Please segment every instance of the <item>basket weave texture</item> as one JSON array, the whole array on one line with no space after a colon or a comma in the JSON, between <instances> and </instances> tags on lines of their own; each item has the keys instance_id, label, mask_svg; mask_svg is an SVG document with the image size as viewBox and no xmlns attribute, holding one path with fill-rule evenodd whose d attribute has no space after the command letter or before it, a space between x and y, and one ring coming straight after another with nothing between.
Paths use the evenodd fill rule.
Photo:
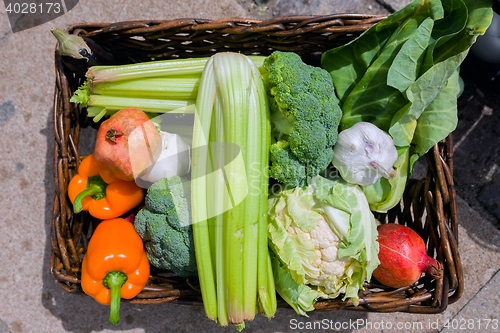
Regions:
<instances>
[{"instance_id":1,"label":"basket weave texture","mask_svg":"<svg viewBox=\"0 0 500 333\"><path fill-rule=\"evenodd\" d=\"M184 19L160 21L138 21L111 23L84 23L69 27L67 32L91 38L105 48L119 55L123 64L149 60L208 56L220 51L231 51L257 55L268 55L275 50L296 52L308 63L318 65L322 52L350 41L384 17L376 15L350 14L337 14L322 16L286 16L264 21L249 19ZM425 240L428 254L442 263L444 267L444 279L436 281L425 275L415 284L407 288L393 289L374 283L367 283L360 295L360 303L356 307L350 302L339 299L318 301L315 306L317 310L325 311L339 309L385 312L439 313L461 297L464 288L462 268L458 250L458 223L453 178L452 135L436 145L425 156L427 170L421 179L412 179L408 185L401 203L386 214L375 216L383 223L399 223L411 227ZM53 117L55 138L54 145L54 173L55 187L51 233L51 250L50 273L63 289L73 294L83 294L80 283L81 262L93 230L94 219L85 212L73 214L71 204L67 196L67 187L85 153L81 149L82 141L91 140L94 130L83 109L68 101L83 79L65 68L56 52L55 61L55 87ZM197 279L179 278L170 272L153 269L148 284L140 294L127 302L138 303L156 303L171 302L202 305ZM287 307L286 302L280 302L278 306Z\"/></svg>"}]
</instances>

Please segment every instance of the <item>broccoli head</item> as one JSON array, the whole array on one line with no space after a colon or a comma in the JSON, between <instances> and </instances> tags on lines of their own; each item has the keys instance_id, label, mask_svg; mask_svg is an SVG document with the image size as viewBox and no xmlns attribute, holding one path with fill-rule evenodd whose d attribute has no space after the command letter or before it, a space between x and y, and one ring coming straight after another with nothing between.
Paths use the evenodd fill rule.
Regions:
<instances>
[{"instance_id":1,"label":"broccoli head","mask_svg":"<svg viewBox=\"0 0 500 333\"><path fill-rule=\"evenodd\" d=\"M135 229L144 241L147 256L151 264L157 268L169 270L182 277L197 276L197 269L194 251L193 233L190 221L190 202L189 188L183 178L176 176L169 178L164 178L154 183L148 188L145 199L145 206L136 214L134 222Z\"/></svg>"},{"instance_id":2,"label":"broccoli head","mask_svg":"<svg viewBox=\"0 0 500 333\"><path fill-rule=\"evenodd\" d=\"M333 147L337 141L338 129L342 114L330 74L322 68L305 64L297 53L276 51L265 59L263 68L267 71L268 96L271 115L272 133L274 141L271 145L270 154L271 167L270 176L283 184L297 186L307 185L309 180L325 169L330 163L333 157Z\"/></svg>"}]
</instances>

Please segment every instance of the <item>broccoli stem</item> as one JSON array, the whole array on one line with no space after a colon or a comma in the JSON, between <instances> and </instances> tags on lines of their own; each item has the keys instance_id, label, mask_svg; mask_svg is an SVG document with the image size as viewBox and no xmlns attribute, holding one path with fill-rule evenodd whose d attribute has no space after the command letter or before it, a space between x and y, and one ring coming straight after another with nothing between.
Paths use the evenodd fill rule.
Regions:
<instances>
[{"instance_id":1,"label":"broccoli stem","mask_svg":"<svg viewBox=\"0 0 500 333\"><path fill-rule=\"evenodd\" d=\"M120 321L120 314L119 316L121 297L121 288L128 278L125 274L119 271L114 271L107 274L103 280L103 284L106 288L110 289L110 311L109 322L113 325L117 325Z\"/></svg>"}]
</instances>

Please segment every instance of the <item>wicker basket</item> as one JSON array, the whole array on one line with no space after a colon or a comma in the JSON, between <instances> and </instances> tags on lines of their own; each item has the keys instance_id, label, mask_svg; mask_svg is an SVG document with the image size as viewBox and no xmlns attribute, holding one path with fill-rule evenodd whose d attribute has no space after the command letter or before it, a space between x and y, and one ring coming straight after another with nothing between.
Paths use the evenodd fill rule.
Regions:
<instances>
[{"instance_id":1,"label":"wicker basket","mask_svg":"<svg viewBox=\"0 0 500 333\"><path fill-rule=\"evenodd\" d=\"M301 55L307 63L318 64L321 52L348 42L384 17L373 15L341 14L324 16L300 16L280 17L264 21L249 19L230 19L212 20L186 19L163 21L140 21L113 23L88 23L71 26L67 32L91 38L102 46L119 54L125 62L133 62L180 57L193 57L208 56L217 51L233 51L249 54L269 55L273 50L293 51ZM413 286L396 290L368 282L365 289L360 294L360 304L356 307L349 301L335 300L319 300L316 304L316 310L349 309L367 311L391 312L438 313L444 311L448 305L460 298L463 290L463 278L457 240L458 226L453 175L452 141L451 135L428 152L425 159L427 172L420 180L412 179L407 187L402 203L388 213L376 217L384 223L398 223L408 225L419 233L426 242L428 254L444 264L444 279L436 281L425 275ZM75 173L80 161L88 152L80 151L81 141L92 141L93 128L80 108L69 102L69 98L82 81L62 65L61 60L56 53L55 73L56 77L53 118L55 135L54 150L54 165L55 191L51 239L52 247L50 273L67 292L78 294L83 294L80 284L81 261L93 229L93 220L87 213L73 214L67 194L67 184ZM138 296L127 302L138 303L152 303L173 302L202 305L197 279L179 278L170 272L153 269L148 284ZM280 301L278 306L287 307L287 303Z\"/></svg>"}]
</instances>

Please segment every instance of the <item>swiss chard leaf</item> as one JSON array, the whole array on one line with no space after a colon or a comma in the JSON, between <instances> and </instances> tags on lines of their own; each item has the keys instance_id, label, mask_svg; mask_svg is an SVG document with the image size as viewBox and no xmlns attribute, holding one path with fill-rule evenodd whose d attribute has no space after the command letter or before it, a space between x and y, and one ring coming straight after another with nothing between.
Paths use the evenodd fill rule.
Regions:
<instances>
[{"instance_id":1,"label":"swiss chard leaf","mask_svg":"<svg viewBox=\"0 0 500 333\"><path fill-rule=\"evenodd\" d=\"M401 147L408 146L412 143L418 119L447 83L449 79L457 70L466 55L462 53L437 64L422 75L406 90L406 94L409 104L394 115L388 132L392 137L395 145ZM456 104L456 98L447 101L450 105L444 108L448 111L452 109L449 107ZM435 143L443 138L428 137Z\"/></svg>"},{"instance_id":2,"label":"swiss chard leaf","mask_svg":"<svg viewBox=\"0 0 500 333\"><path fill-rule=\"evenodd\" d=\"M419 157L426 153L430 149L434 146L436 140L440 141L456 128L458 120L457 113L457 106L456 101L460 92L459 73L457 70L450 78L445 86L440 91L436 97L428 106L418 119L417 126L414 134L412 152Z\"/></svg>"},{"instance_id":3,"label":"swiss chard leaf","mask_svg":"<svg viewBox=\"0 0 500 333\"><path fill-rule=\"evenodd\" d=\"M366 191L372 209L382 211L391 208L389 204L397 204L403 183L409 178L414 162L434 145L456 128L457 72L468 51L478 36L484 33L491 22L493 13L491 0L415 0L406 6L369 29L356 39L345 45L325 52L322 57L322 66L331 73L343 113L340 130L348 128L359 121L369 121L390 134L399 153L400 158L405 155L407 175L390 181L380 180Z\"/></svg>"},{"instance_id":4,"label":"swiss chard leaf","mask_svg":"<svg viewBox=\"0 0 500 333\"><path fill-rule=\"evenodd\" d=\"M324 52L322 59L322 66L330 72L343 110L343 117L341 123L341 130L351 127L355 122L366 121L373 123L382 129L388 131L393 115L408 102L403 93L393 86L397 84L392 80L392 87L388 82L389 70L402 48L404 53L408 54L410 46L403 48L406 42L416 36L419 26L424 22L425 27L420 30L429 29L429 17L439 16L439 1L414 1L405 7L372 27L354 41L343 46ZM422 45L425 49L428 45ZM403 55L398 58L403 59Z\"/></svg>"},{"instance_id":5,"label":"swiss chard leaf","mask_svg":"<svg viewBox=\"0 0 500 333\"><path fill-rule=\"evenodd\" d=\"M484 34L491 23L493 13L491 0L462 0L458 1L454 0L443 0L443 4L446 4L450 14L438 25L439 29L435 29L435 33L436 44L432 50L433 64L437 63L453 56L469 50L469 49L476 40L478 36Z\"/></svg>"},{"instance_id":6,"label":"swiss chard leaf","mask_svg":"<svg viewBox=\"0 0 500 333\"><path fill-rule=\"evenodd\" d=\"M404 92L417 78L420 70L421 58L424 55L429 43L434 22L431 18L426 18L417 29L415 34L407 41L405 42L400 51L395 57L391 66L388 71L387 84L395 88L401 92Z\"/></svg>"}]
</instances>

